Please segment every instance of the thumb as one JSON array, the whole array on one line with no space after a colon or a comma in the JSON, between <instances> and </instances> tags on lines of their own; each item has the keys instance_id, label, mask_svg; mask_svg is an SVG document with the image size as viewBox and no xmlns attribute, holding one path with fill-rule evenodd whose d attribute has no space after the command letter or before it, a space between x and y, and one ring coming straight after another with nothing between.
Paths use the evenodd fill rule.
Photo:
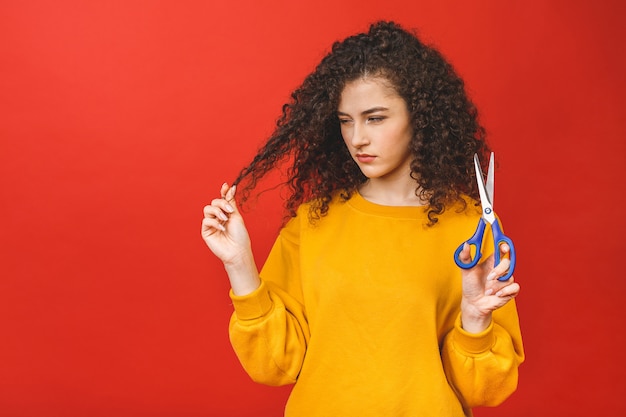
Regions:
<instances>
[{"instance_id":1,"label":"thumb","mask_svg":"<svg viewBox=\"0 0 626 417\"><path fill-rule=\"evenodd\" d=\"M459 258L462 262L466 263L470 263L472 261L471 256L470 245L466 242L465 242L461 251L459 254Z\"/></svg>"},{"instance_id":2,"label":"thumb","mask_svg":"<svg viewBox=\"0 0 626 417\"><path fill-rule=\"evenodd\" d=\"M238 213L238 209L237 204L235 198L236 189L236 185L232 185L227 191L224 197L224 198L229 205L234 209L233 213Z\"/></svg>"}]
</instances>

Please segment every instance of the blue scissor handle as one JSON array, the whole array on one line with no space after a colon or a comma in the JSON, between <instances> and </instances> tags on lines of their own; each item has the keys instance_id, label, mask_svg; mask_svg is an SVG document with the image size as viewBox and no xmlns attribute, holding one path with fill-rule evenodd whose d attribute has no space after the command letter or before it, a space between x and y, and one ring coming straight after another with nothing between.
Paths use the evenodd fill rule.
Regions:
<instances>
[{"instance_id":1,"label":"blue scissor handle","mask_svg":"<svg viewBox=\"0 0 626 417\"><path fill-rule=\"evenodd\" d=\"M495 263L494 265L499 265L501 258L499 247L505 243L509 246L509 253L510 265L507 273L503 276L497 279L501 281L506 281L512 276L515 266L516 259L514 246L512 240L503 233L500 227L499 221L497 219L491 226L494 239Z\"/></svg>"},{"instance_id":2,"label":"blue scissor handle","mask_svg":"<svg viewBox=\"0 0 626 417\"><path fill-rule=\"evenodd\" d=\"M482 256L481 251L482 242L486 225L486 223L482 217L481 217L475 232L473 236L465 242L460 245L456 250L454 254L454 259L456 264L461 268L465 269L469 269L475 266L478 262ZM460 254L463 249L465 243L471 246L473 245L475 248L475 254L474 259L467 263L463 262L459 257Z\"/></svg>"},{"instance_id":3,"label":"blue scissor handle","mask_svg":"<svg viewBox=\"0 0 626 417\"><path fill-rule=\"evenodd\" d=\"M469 269L475 266L482 256L481 249L486 223L483 218L480 218L477 228L473 236L457 248L454 254L455 263L461 268L465 269ZM503 233L500 227L498 220L491 225L494 242L494 249L495 253L494 266L497 266L501 262L501 257L499 247L505 243L509 245L509 252L510 264L508 272L504 276L497 278L501 281L506 281L512 276L515 266L515 250L512 240ZM459 257L465 243L475 247L475 256L470 262L466 263L462 261Z\"/></svg>"}]
</instances>

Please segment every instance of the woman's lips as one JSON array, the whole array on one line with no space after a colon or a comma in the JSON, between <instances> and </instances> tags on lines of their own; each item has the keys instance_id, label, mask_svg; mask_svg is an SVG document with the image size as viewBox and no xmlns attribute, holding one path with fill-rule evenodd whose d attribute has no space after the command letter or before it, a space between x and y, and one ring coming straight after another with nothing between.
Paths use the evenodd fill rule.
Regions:
<instances>
[{"instance_id":1,"label":"woman's lips","mask_svg":"<svg viewBox=\"0 0 626 417\"><path fill-rule=\"evenodd\" d=\"M376 157L372 155L366 154L357 154L356 157L359 162L364 163L369 163L373 162Z\"/></svg>"}]
</instances>

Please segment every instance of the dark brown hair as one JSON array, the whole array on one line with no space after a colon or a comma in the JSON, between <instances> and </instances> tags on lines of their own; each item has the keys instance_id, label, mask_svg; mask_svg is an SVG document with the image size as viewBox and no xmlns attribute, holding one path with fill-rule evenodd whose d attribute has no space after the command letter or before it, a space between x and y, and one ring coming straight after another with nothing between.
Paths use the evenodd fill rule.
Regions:
<instances>
[{"instance_id":1,"label":"dark brown hair","mask_svg":"<svg viewBox=\"0 0 626 417\"><path fill-rule=\"evenodd\" d=\"M317 67L292 94L290 102L284 105L274 132L262 147L249 165L240 172L234 183L238 183L243 202L249 197L251 191L263 176L283 163L287 163L286 182L290 192L285 202L288 217L294 216L299 205L311 200L310 219L318 219L327 213L330 201L338 191L345 201L367 179L353 160L342 139L337 113L339 98L346 83L362 77L381 77L387 79L406 103L412 121L414 137L409 147L413 155L411 176L417 180L416 193L429 202L428 215L431 226L437 222L437 215L442 214L448 205L458 201L464 204L463 195L477 198L472 156L477 152L484 162L489 151L485 138L485 133L478 121L476 108L466 95L463 82L453 68L435 48L424 45L416 35L391 22L378 22L371 25L368 32L352 36L334 44L330 53L325 56Z\"/></svg>"}]
</instances>

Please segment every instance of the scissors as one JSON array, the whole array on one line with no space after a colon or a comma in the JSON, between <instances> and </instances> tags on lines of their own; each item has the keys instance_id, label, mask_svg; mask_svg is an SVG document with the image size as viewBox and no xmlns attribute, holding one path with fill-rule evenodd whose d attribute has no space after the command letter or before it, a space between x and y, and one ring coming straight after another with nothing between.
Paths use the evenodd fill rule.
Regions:
<instances>
[{"instance_id":1,"label":"scissors","mask_svg":"<svg viewBox=\"0 0 626 417\"><path fill-rule=\"evenodd\" d=\"M465 269L469 269L475 266L482 256L481 247L487 222L491 227L494 241L495 259L495 265L499 265L501 258L499 247L505 243L509 246L510 267L505 275L497 279L501 281L506 281L512 276L515 266L515 250L512 240L503 233L498 219L493 209L494 185L494 154L491 152L487 177L487 181L485 183L482 172L479 159L477 154L474 155L474 163L479 192L482 208L482 215L480 219L476 230L473 236L457 248L454 254L455 263L461 268ZM475 254L473 259L467 263L463 262L459 257L465 243L475 248Z\"/></svg>"}]
</instances>

